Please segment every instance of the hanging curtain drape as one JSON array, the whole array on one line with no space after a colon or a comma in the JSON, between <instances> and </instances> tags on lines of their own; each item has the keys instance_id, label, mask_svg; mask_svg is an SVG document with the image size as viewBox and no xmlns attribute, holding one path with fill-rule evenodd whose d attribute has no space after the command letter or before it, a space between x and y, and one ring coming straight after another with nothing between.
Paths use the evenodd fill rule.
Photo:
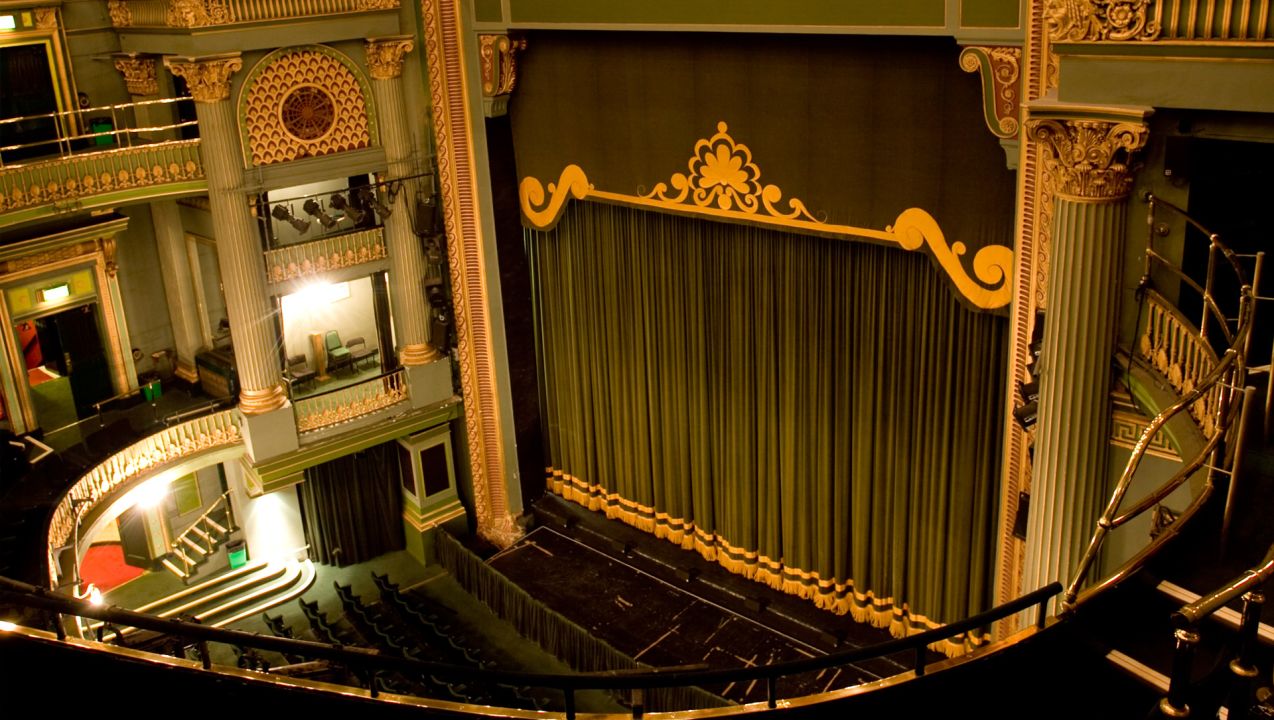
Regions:
<instances>
[{"instance_id":1,"label":"hanging curtain drape","mask_svg":"<svg viewBox=\"0 0 1274 720\"><path fill-rule=\"evenodd\" d=\"M882 246L810 237L588 202L575 202L552 232L527 232L534 275L550 490L697 552L733 571L903 635L988 608L991 598L1006 321L962 307L925 255ZM942 649L955 653L977 637Z\"/></svg>"},{"instance_id":2,"label":"hanging curtain drape","mask_svg":"<svg viewBox=\"0 0 1274 720\"><path fill-rule=\"evenodd\" d=\"M342 567L371 559L387 552L405 548L405 543L401 515L401 470L398 452L392 443L377 446L304 470L305 481L298 485L306 537L312 559L320 563Z\"/></svg>"}]
</instances>

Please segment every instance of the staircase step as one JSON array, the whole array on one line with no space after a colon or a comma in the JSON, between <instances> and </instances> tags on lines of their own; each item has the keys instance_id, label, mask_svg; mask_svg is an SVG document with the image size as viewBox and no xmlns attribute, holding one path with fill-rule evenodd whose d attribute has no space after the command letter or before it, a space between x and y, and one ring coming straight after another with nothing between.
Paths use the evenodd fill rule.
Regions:
<instances>
[{"instance_id":1,"label":"staircase step","mask_svg":"<svg viewBox=\"0 0 1274 720\"><path fill-rule=\"evenodd\" d=\"M184 552L182 548L178 547L173 549L170 554L174 556L179 560L183 562L186 566L191 567L198 564L198 560L192 558Z\"/></svg>"},{"instance_id":2,"label":"staircase step","mask_svg":"<svg viewBox=\"0 0 1274 720\"><path fill-rule=\"evenodd\" d=\"M1130 656L1120 651L1112 650L1106 656L1107 660L1116 667L1162 693L1167 693L1169 685L1169 678L1161 673Z\"/></svg>"},{"instance_id":3,"label":"staircase step","mask_svg":"<svg viewBox=\"0 0 1274 720\"><path fill-rule=\"evenodd\" d=\"M226 537L229 537L229 530L213 520L209 517L204 517L203 522L214 531Z\"/></svg>"},{"instance_id":4,"label":"staircase step","mask_svg":"<svg viewBox=\"0 0 1274 720\"><path fill-rule=\"evenodd\" d=\"M181 536L180 541L188 547L196 552L201 556L205 556L210 552L196 543L187 536Z\"/></svg>"},{"instance_id":5,"label":"staircase step","mask_svg":"<svg viewBox=\"0 0 1274 720\"><path fill-rule=\"evenodd\" d=\"M211 535L196 525L190 528L188 532L195 534L204 541L211 547L215 546L215 542Z\"/></svg>"},{"instance_id":6,"label":"staircase step","mask_svg":"<svg viewBox=\"0 0 1274 720\"><path fill-rule=\"evenodd\" d=\"M167 558L163 558L161 562L167 569L180 578L184 579L188 577L188 574Z\"/></svg>"}]
</instances>

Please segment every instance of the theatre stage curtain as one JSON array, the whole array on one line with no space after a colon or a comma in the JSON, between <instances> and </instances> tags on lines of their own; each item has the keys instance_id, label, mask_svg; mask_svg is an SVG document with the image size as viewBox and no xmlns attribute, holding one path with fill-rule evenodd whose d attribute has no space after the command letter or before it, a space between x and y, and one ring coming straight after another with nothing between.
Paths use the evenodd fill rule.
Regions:
<instances>
[{"instance_id":1,"label":"theatre stage curtain","mask_svg":"<svg viewBox=\"0 0 1274 720\"><path fill-rule=\"evenodd\" d=\"M981 611L991 605L1006 319L969 311L958 302L926 256L887 247L804 236L587 202L575 202L552 232L527 231L535 287L550 490L699 553L735 572L902 635ZM968 638L941 649L953 654L983 638Z\"/></svg>"},{"instance_id":2,"label":"theatre stage curtain","mask_svg":"<svg viewBox=\"0 0 1274 720\"><path fill-rule=\"evenodd\" d=\"M393 444L383 444L306 469L299 490L305 533L311 557L319 563L341 567L369 560L382 554L405 547L401 515L401 470L397 451Z\"/></svg>"}]
</instances>

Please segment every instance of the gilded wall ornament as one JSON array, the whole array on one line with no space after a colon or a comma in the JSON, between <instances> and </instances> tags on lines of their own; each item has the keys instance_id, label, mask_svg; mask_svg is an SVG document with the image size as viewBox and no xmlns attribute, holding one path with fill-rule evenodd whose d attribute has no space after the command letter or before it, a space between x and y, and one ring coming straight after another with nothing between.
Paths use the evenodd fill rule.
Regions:
<instances>
[{"instance_id":1,"label":"gilded wall ornament","mask_svg":"<svg viewBox=\"0 0 1274 720\"><path fill-rule=\"evenodd\" d=\"M527 41L523 38L514 38L501 34L478 34L480 69L483 93L489 97L510 94L515 88L517 77L516 53L527 48Z\"/></svg>"},{"instance_id":2,"label":"gilded wall ornament","mask_svg":"<svg viewBox=\"0 0 1274 720\"><path fill-rule=\"evenodd\" d=\"M400 7L400 0L355 0L355 5L359 11L381 10L396 9Z\"/></svg>"},{"instance_id":3,"label":"gilded wall ornament","mask_svg":"<svg viewBox=\"0 0 1274 720\"><path fill-rule=\"evenodd\" d=\"M1045 7L1045 18L1049 39L1056 42L1095 41L1154 40L1159 37L1160 24L1151 17L1152 0L1047 0Z\"/></svg>"},{"instance_id":4,"label":"gilded wall ornament","mask_svg":"<svg viewBox=\"0 0 1274 720\"><path fill-rule=\"evenodd\" d=\"M384 80L398 78L402 75L405 55L414 49L414 40L407 38L384 38L382 39L368 39L365 46L366 56L369 73L373 79Z\"/></svg>"},{"instance_id":5,"label":"gilded wall ornament","mask_svg":"<svg viewBox=\"0 0 1274 720\"><path fill-rule=\"evenodd\" d=\"M165 62L174 75L184 78L194 100L201 103L216 103L229 97L231 75L242 68L242 59L236 56L219 58L182 60L168 59Z\"/></svg>"},{"instance_id":6,"label":"gilded wall ornament","mask_svg":"<svg viewBox=\"0 0 1274 720\"><path fill-rule=\"evenodd\" d=\"M57 8L53 7L38 7L33 10L35 26L40 29L55 29L58 27Z\"/></svg>"},{"instance_id":7,"label":"gilded wall ornament","mask_svg":"<svg viewBox=\"0 0 1274 720\"><path fill-rule=\"evenodd\" d=\"M545 185L534 177L523 178L518 189L523 214L536 229L549 229L557 222L568 200L593 198L642 208L707 215L715 219L755 223L844 238L883 241L911 251L926 247L962 296L977 308L994 309L1009 305L1012 293L1013 249L993 244L979 249L972 259L972 276L964 266L965 245L960 242L948 242L933 216L919 208L904 209L884 230L826 223L814 217L799 198L788 199L783 207L783 192L777 185L761 183L761 171L753 161L750 149L730 136L726 123L720 122L715 136L697 141L688 164L689 173L673 173L668 184L657 183L649 194L635 196L595 189L580 166L568 164L557 181Z\"/></svg>"},{"instance_id":8,"label":"gilded wall ornament","mask_svg":"<svg viewBox=\"0 0 1274 720\"><path fill-rule=\"evenodd\" d=\"M1133 178L1129 164L1134 153L1146 145L1148 130L1144 124L1098 120L1065 120L1039 119L1028 122L1028 132L1035 141L1042 143L1044 156L1043 169L1056 194L1091 200L1111 200L1126 197L1130 190Z\"/></svg>"},{"instance_id":9,"label":"gilded wall ornament","mask_svg":"<svg viewBox=\"0 0 1274 720\"><path fill-rule=\"evenodd\" d=\"M135 96L150 96L157 95L159 91L157 79L157 60L153 57L128 56L114 58L114 66L124 77L129 94Z\"/></svg>"},{"instance_id":10,"label":"gilded wall ornament","mask_svg":"<svg viewBox=\"0 0 1274 720\"><path fill-rule=\"evenodd\" d=\"M374 136L374 117L369 113L370 89L347 57L323 45L277 50L261 60L244 81L239 100L242 136L248 164L260 166L370 147Z\"/></svg>"},{"instance_id":11,"label":"gilded wall ornament","mask_svg":"<svg viewBox=\"0 0 1274 720\"><path fill-rule=\"evenodd\" d=\"M167 0L166 24L170 27L189 28L228 24L232 21L226 0Z\"/></svg>"},{"instance_id":12,"label":"gilded wall ornament","mask_svg":"<svg viewBox=\"0 0 1274 720\"><path fill-rule=\"evenodd\" d=\"M125 0L108 0L107 10L113 27L130 27L132 24L132 15L131 10L128 4Z\"/></svg>"},{"instance_id":13,"label":"gilded wall ornament","mask_svg":"<svg viewBox=\"0 0 1274 720\"><path fill-rule=\"evenodd\" d=\"M1022 52L1020 47L984 47L974 46L963 49L959 59L961 68L966 72L980 72L983 83L982 92L984 107L984 118L991 132L1001 138L1011 138L1017 135L1020 128L1019 120L1020 106L1020 63Z\"/></svg>"}]
</instances>

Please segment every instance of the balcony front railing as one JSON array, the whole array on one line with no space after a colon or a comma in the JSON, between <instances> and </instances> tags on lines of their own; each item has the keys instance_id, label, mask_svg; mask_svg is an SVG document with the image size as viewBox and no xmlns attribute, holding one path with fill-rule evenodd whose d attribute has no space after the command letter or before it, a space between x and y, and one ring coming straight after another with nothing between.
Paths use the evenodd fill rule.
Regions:
<instances>
[{"instance_id":1,"label":"balcony front railing","mask_svg":"<svg viewBox=\"0 0 1274 720\"><path fill-rule=\"evenodd\" d=\"M1274 26L1271 22L1270 0L1069 0L1049 10L1047 21L1053 41L1152 41L1223 42L1268 42L1274 39Z\"/></svg>"},{"instance_id":2,"label":"balcony front railing","mask_svg":"<svg viewBox=\"0 0 1274 720\"><path fill-rule=\"evenodd\" d=\"M197 127L197 120L179 120L179 111L193 116L193 100L188 97L149 100L0 119L0 137L18 141L0 145L0 167L12 168L31 163L38 163L55 158L64 159L76 155L97 153L107 150L152 145L178 139L179 134Z\"/></svg>"},{"instance_id":3,"label":"balcony front railing","mask_svg":"<svg viewBox=\"0 0 1274 720\"><path fill-rule=\"evenodd\" d=\"M285 246L264 252L268 280L273 283L314 276L332 270L346 268L387 258L385 243L381 227L323 238L315 241Z\"/></svg>"},{"instance_id":4,"label":"balcony front railing","mask_svg":"<svg viewBox=\"0 0 1274 720\"><path fill-rule=\"evenodd\" d=\"M297 400L294 404L297 429L300 433L311 432L353 420L406 401L408 394L405 371L398 369L356 384Z\"/></svg>"},{"instance_id":5,"label":"balcony front railing","mask_svg":"<svg viewBox=\"0 0 1274 720\"><path fill-rule=\"evenodd\" d=\"M140 27L192 28L230 25L274 20L330 16L380 10L397 10L400 5L399 0L108 0L108 13L115 28Z\"/></svg>"},{"instance_id":6,"label":"balcony front railing","mask_svg":"<svg viewBox=\"0 0 1274 720\"><path fill-rule=\"evenodd\" d=\"M81 519L87 516L105 499L109 498L122 486L161 466L201 452L241 443L242 439L233 411L226 410L164 429L122 450L95 467L72 486L55 507L49 526L48 541L50 550L65 547L79 527ZM55 579L58 573L51 557L51 579Z\"/></svg>"},{"instance_id":7,"label":"balcony front railing","mask_svg":"<svg viewBox=\"0 0 1274 720\"><path fill-rule=\"evenodd\" d=\"M1146 290L1147 318L1144 331L1138 341L1138 354L1163 375L1180 397L1189 395L1213 372L1219 361L1212 349L1199 332L1171 302L1153 290ZM1216 420L1223 388L1214 385L1209 391L1189 405L1189 412L1207 439L1213 437L1217 430Z\"/></svg>"},{"instance_id":8,"label":"balcony front railing","mask_svg":"<svg viewBox=\"0 0 1274 720\"><path fill-rule=\"evenodd\" d=\"M1155 15L1161 29L1159 39L1172 40L1223 40L1258 41L1274 39L1269 0L1167 0L1156 4Z\"/></svg>"}]
</instances>

